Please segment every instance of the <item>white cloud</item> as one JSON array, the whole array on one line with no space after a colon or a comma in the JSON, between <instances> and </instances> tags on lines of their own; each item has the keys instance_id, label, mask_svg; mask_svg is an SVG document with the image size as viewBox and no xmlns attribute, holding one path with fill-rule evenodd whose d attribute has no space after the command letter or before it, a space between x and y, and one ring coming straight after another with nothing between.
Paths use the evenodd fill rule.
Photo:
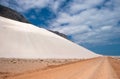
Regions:
<instances>
[{"instance_id":1,"label":"white cloud","mask_svg":"<svg viewBox=\"0 0 120 79\"><path fill-rule=\"evenodd\" d=\"M109 41L112 39L120 38L118 35L120 35L120 32L116 29L120 29L120 28L115 28L112 26L104 26L98 29L95 29L95 31L91 31L81 34L74 35L73 39L74 39L75 42L82 44L88 43L89 44L96 44L94 45L99 44L107 44L105 43L109 44L114 43ZM115 44L117 42L116 40Z\"/></svg>"},{"instance_id":2,"label":"white cloud","mask_svg":"<svg viewBox=\"0 0 120 79\"><path fill-rule=\"evenodd\" d=\"M85 9L89 9L97 5L102 3L104 0L91 0L93 1L89 0L75 0L68 5L69 7L69 11L68 12L73 14L80 11Z\"/></svg>"},{"instance_id":3,"label":"white cloud","mask_svg":"<svg viewBox=\"0 0 120 79\"><path fill-rule=\"evenodd\" d=\"M54 28L51 30L57 30L58 31L59 29L59 32L64 33L68 35L74 35L78 33L81 33L86 32L91 30L88 26L84 25L78 26L68 26L70 25L62 27Z\"/></svg>"},{"instance_id":4,"label":"white cloud","mask_svg":"<svg viewBox=\"0 0 120 79\"><path fill-rule=\"evenodd\" d=\"M16 0L17 4L18 2L19 8L20 6L23 10L24 11L28 10L32 8L42 8L48 5L48 4L50 0L26 0L22 1L24 0L18 0L20 1Z\"/></svg>"},{"instance_id":5,"label":"white cloud","mask_svg":"<svg viewBox=\"0 0 120 79\"><path fill-rule=\"evenodd\" d=\"M110 30L114 27L112 26L105 26L101 27L101 30Z\"/></svg>"},{"instance_id":6,"label":"white cloud","mask_svg":"<svg viewBox=\"0 0 120 79\"><path fill-rule=\"evenodd\" d=\"M0 0L0 4L2 4L12 8L13 9L14 9L20 12L27 12L27 10L33 9L38 8L36 9L41 9L45 7L50 7L54 12L58 12L56 11L58 10L60 6L65 0ZM15 2L15 6L14 4Z\"/></svg>"},{"instance_id":7,"label":"white cloud","mask_svg":"<svg viewBox=\"0 0 120 79\"><path fill-rule=\"evenodd\" d=\"M57 12L60 7L62 3L64 3L65 0L50 0L49 2L49 6L56 14Z\"/></svg>"},{"instance_id":8,"label":"white cloud","mask_svg":"<svg viewBox=\"0 0 120 79\"><path fill-rule=\"evenodd\" d=\"M42 8L48 5L50 1L51 0L0 0L1 3L0 4L2 4L12 8L16 10L21 12L25 12L30 9L35 8ZM12 5L14 5L14 2L16 6L17 5L16 7Z\"/></svg>"},{"instance_id":9,"label":"white cloud","mask_svg":"<svg viewBox=\"0 0 120 79\"><path fill-rule=\"evenodd\" d=\"M53 20L53 23L51 23L50 28L51 29L58 31L59 31L68 35L70 35L72 36L72 40L77 43L82 44L109 44L113 43L113 41L110 40L112 39L112 40L120 38L120 27L118 27L117 22L120 21L120 1L118 0L111 0L107 2L104 1L106 0L93 0L95 1L87 0L74 0L73 2L68 5L69 6L68 10L63 12L59 12L59 14L57 18ZM102 7L100 8L101 9L94 7L98 5ZM60 24L65 24L63 23L68 23L68 25L63 26ZM79 11L83 9L87 9L80 12ZM114 43L118 42L119 41L114 42ZM75 13L78 12L77 14Z\"/></svg>"}]
</instances>

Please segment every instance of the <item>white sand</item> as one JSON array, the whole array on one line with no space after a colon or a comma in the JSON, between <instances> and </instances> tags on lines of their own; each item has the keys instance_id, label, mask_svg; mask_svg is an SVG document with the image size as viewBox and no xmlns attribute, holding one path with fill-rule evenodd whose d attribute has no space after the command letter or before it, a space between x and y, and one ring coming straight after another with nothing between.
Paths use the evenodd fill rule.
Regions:
<instances>
[{"instance_id":1,"label":"white sand","mask_svg":"<svg viewBox=\"0 0 120 79\"><path fill-rule=\"evenodd\" d=\"M87 49L72 42L55 34L48 31L42 28L39 28L31 24L28 24L12 20L2 17L0 17L0 57L11 58L66 58L91 58L96 57L101 55L96 54L93 52Z\"/></svg>"}]
</instances>

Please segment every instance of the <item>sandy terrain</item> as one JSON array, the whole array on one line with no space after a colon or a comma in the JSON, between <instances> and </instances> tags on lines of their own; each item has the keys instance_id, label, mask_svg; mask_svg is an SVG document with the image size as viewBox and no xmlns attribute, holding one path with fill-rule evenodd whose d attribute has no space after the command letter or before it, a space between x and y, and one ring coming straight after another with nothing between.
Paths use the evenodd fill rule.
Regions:
<instances>
[{"instance_id":1,"label":"sandy terrain","mask_svg":"<svg viewBox=\"0 0 120 79\"><path fill-rule=\"evenodd\" d=\"M28 72L26 73L35 71L40 70L38 71L42 70L46 70L45 69L54 67L59 66L63 64L69 63L77 61L80 61L77 59L19 59L11 58L13 59L9 58L0 58L0 79L3 79L5 77L16 74L21 74L26 72Z\"/></svg>"},{"instance_id":2,"label":"sandy terrain","mask_svg":"<svg viewBox=\"0 0 120 79\"><path fill-rule=\"evenodd\" d=\"M44 70L38 70L30 72L25 72L21 74L16 74L4 77L3 79L120 79L120 60L112 58L106 57L98 57L100 58L96 58L84 60L79 61L67 64L56 67L49 68Z\"/></svg>"},{"instance_id":3,"label":"sandy terrain","mask_svg":"<svg viewBox=\"0 0 120 79\"><path fill-rule=\"evenodd\" d=\"M110 61L112 66L116 72L119 78L120 79L120 57L118 58L110 58L110 60L108 61Z\"/></svg>"}]
</instances>

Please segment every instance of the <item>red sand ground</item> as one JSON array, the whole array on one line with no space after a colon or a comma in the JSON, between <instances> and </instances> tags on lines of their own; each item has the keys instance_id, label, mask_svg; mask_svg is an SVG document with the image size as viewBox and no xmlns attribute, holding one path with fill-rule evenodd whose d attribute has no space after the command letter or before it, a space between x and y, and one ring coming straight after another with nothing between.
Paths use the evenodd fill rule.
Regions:
<instances>
[{"instance_id":1,"label":"red sand ground","mask_svg":"<svg viewBox=\"0 0 120 79\"><path fill-rule=\"evenodd\" d=\"M95 58L86 60L73 63L69 64L62 65L58 67L55 67L49 68L45 70L40 70L39 72L39 70L31 72L26 72L22 74L14 75L9 76L5 78L4 76L4 79L120 79L120 60L112 58L106 57L98 57L100 58Z\"/></svg>"}]
</instances>

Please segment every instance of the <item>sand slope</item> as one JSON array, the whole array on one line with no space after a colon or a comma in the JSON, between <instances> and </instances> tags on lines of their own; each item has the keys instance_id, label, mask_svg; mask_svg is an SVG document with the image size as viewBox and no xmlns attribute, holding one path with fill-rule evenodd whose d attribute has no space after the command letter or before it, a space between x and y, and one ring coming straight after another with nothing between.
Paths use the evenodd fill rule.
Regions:
<instances>
[{"instance_id":1,"label":"sand slope","mask_svg":"<svg viewBox=\"0 0 120 79\"><path fill-rule=\"evenodd\" d=\"M2 17L0 17L0 57L11 58L66 58L90 58L100 56L100 55L93 53L95 52L90 51L85 48L74 43L55 34L48 31L42 28L39 28L33 25L19 22Z\"/></svg>"},{"instance_id":2,"label":"sand slope","mask_svg":"<svg viewBox=\"0 0 120 79\"><path fill-rule=\"evenodd\" d=\"M115 69L116 67L112 65L114 64L113 63L116 63L117 60L111 59L112 58L103 57L101 58L96 58L83 61L81 61L79 62L66 65L65 65L58 67L46 70L33 72L34 73L25 73L21 75L12 76L7 78L8 79L120 79L120 76L119 78L120 73L116 73L116 69ZM120 60L119 63L116 64L119 64L120 65ZM120 66L118 66L118 68L120 68ZM113 62L112 64L111 61ZM120 70L117 70L119 71L120 71Z\"/></svg>"}]
</instances>

